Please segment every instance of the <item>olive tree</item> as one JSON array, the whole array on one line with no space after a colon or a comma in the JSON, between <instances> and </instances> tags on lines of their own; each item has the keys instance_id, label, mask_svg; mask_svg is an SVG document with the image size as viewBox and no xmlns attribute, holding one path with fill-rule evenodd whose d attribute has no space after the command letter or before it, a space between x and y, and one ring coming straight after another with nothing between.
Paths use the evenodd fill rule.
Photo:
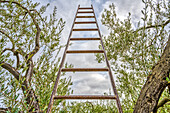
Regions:
<instances>
[{"instance_id":1,"label":"olive tree","mask_svg":"<svg viewBox=\"0 0 170 113\"><path fill-rule=\"evenodd\" d=\"M134 14L129 13L127 18L123 20L119 19L115 10L115 5L111 4L108 9L105 9L102 15L102 24L106 26L110 32L109 35L104 37L104 44L107 54L108 59L111 63L112 69L115 74L117 78L117 86L121 101L124 112L145 113L149 113L158 111L165 112L169 110L168 104L166 104L170 99L168 92L169 79L170 65L170 46L169 27L168 27L170 20L169 16L170 12L170 2L167 0L161 0L156 2L151 0L142 0L144 7L141 11L142 19L135 23L132 19ZM96 54L98 62L102 62L104 59L102 55ZM101 48L101 46L98 47Z\"/></svg>"},{"instance_id":2,"label":"olive tree","mask_svg":"<svg viewBox=\"0 0 170 113\"><path fill-rule=\"evenodd\" d=\"M60 43L61 34L64 27L65 23L62 18L56 19L56 6L49 16L44 16L45 11L49 4L42 6L38 3L34 3L29 0L0 0L0 96L2 104L7 108L4 108L5 111L14 112L22 111L25 112L31 112L35 111L37 112L44 111L47 109L49 101L54 84L60 60L58 56L59 52L62 47ZM64 78L60 80L59 87L57 93L62 95L69 94L71 90L67 87L72 84L71 82L71 78ZM54 111L61 109L58 107L58 105L64 101L59 100L54 102Z\"/></svg>"}]
</instances>

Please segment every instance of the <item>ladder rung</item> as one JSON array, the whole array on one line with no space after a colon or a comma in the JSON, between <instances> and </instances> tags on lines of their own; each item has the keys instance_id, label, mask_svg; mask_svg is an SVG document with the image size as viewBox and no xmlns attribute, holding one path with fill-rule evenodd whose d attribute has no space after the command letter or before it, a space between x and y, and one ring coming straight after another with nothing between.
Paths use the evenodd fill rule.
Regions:
<instances>
[{"instance_id":1,"label":"ladder rung","mask_svg":"<svg viewBox=\"0 0 170 113\"><path fill-rule=\"evenodd\" d=\"M54 99L116 99L116 96L112 96L108 95L110 96L98 95L70 95L68 96L55 96Z\"/></svg>"},{"instance_id":2,"label":"ladder rung","mask_svg":"<svg viewBox=\"0 0 170 113\"><path fill-rule=\"evenodd\" d=\"M75 24L95 24L97 22L93 21L88 21L90 22L86 21L88 22L75 22Z\"/></svg>"},{"instance_id":3,"label":"ladder rung","mask_svg":"<svg viewBox=\"0 0 170 113\"><path fill-rule=\"evenodd\" d=\"M96 29L73 29L73 31L98 31L98 29L94 28Z\"/></svg>"},{"instance_id":4,"label":"ladder rung","mask_svg":"<svg viewBox=\"0 0 170 113\"><path fill-rule=\"evenodd\" d=\"M62 71L66 72L65 71L69 72L80 71L108 71L108 68L62 68Z\"/></svg>"},{"instance_id":5,"label":"ladder rung","mask_svg":"<svg viewBox=\"0 0 170 113\"><path fill-rule=\"evenodd\" d=\"M66 54L67 53L104 53L104 51L102 50L67 50Z\"/></svg>"},{"instance_id":6,"label":"ladder rung","mask_svg":"<svg viewBox=\"0 0 170 113\"><path fill-rule=\"evenodd\" d=\"M92 9L92 7L79 7L79 9Z\"/></svg>"},{"instance_id":7,"label":"ladder rung","mask_svg":"<svg viewBox=\"0 0 170 113\"><path fill-rule=\"evenodd\" d=\"M80 11L77 13L93 13L93 11Z\"/></svg>"},{"instance_id":8,"label":"ladder rung","mask_svg":"<svg viewBox=\"0 0 170 113\"><path fill-rule=\"evenodd\" d=\"M78 41L81 40L100 40L100 38L70 38L70 40Z\"/></svg>"},{"instance_id":9,"label":"ladder rung","mask_svg":"<svg viewBox=\"0 0 170 113\"><path fill-rule=\"evenodd\" d=\"M93 16L76 16L76 18L96 18Z\"/></svg>"}]
</instances>

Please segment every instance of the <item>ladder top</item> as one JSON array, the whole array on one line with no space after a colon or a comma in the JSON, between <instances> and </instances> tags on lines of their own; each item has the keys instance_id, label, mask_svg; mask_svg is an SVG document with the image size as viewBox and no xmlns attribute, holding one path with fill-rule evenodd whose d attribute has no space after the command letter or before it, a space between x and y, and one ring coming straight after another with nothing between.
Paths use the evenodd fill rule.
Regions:
<instances>
[{"instance_id":1,"label":"ladder top","mask_svg":"<svg viewBox=\"0 0 170 113\"><path fill-rule=\"evenodd\" d=\"M110 69L106 68L62 68L63 73L64 72L68 71L66 72L70 72L79 71L79 72L86 71L108 71Z\"/></svg>"},{"instance_id":2,"label":"ladder top","mask_svg":"<svg viewBox=\"0 0 170 113\"><path fill-rule=\"evenodd\" d=\"M73 29L73 31L98 31L98 29L96 28L87 28L89 29L85 28L84 29L76 28L78 29Z\"/></svg>"},{"instance_id":3,"label":"ladder top","mask_svg":"<svg viewBox=\"0 0 170 113\"><path fill-rule=\"evenodd\" d=\"M80 7L77 9L92 9L92 7Z\"/></svg>"}]
</instances>

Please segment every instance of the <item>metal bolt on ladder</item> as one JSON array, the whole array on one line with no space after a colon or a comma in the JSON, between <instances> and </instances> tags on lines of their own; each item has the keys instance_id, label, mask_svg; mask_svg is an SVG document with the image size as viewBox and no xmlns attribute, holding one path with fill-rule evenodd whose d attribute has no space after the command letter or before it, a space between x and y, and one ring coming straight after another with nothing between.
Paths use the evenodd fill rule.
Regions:
<instances>
[{"instance_id":1,"label":"metal bolt on ladder","mask_svg":"<svg viewBox=\"0 0 170 113\"><path fill-rule=\"evenodd\" d=\"M94 11L92 4L91 7L80 7L80 5L79 5L76 13L69 37L67 43L62 59L61 64L59 68L57 76L54 87L53 91L51 95L50 101L48 106L47 113L51 113L52 108L54 100L55 99L115 99L117 104L117 106L119 113L123 113L120 102L118 94L116 88L114 80L112 74L111 70L106 54L103 43L99 28L97 22ZM80 71L78 72L87 71L108 71L109 73L111 83L115 96L95 95L76 95L60 96L56 96L57 87L61 73L62 72L73 72L75 71ZM107 66L107 68L61 68L63 67L66 55L67 54L72 54L74 53L102 53L104 54ZM70 41L81 41L83 40L100 40L102 46L102 50L68 50L68 48ZM98 31L99 37L93 38L71 38L73 30L74 31ZM74 24L96 24L97 28L81 29L74 29ZM94 21L84 21L76 22L76 18L93 18L96 20ZM94 15L92 16L78 16L76 15L81 13L91 13ZM88 10L86 9L90 9L93 11L80 11L83 10Z\"/></svg>"}]
</instances>

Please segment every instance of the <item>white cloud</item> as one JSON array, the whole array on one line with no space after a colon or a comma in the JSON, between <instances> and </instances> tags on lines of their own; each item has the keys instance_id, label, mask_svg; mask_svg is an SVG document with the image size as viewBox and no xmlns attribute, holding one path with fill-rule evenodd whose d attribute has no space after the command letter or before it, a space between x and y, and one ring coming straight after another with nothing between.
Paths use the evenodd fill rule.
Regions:
<instances>
[{"instance_id":1,"label":"white cloud","mask_svg":"<svg viewBox=\"0 0 170 113\"><path fill-rule=\"evenodd\" d=\"M102 2L100 0L96 0L97 4L98 3Z\"/></svg>"},{"instance_id":2,"label":"white cloud","mask_svg":"<svg viewBox=\"0 0 170 113\"><path fill-rule=\"evenodd\" d=\"M108 76L109 76L107 72L101 73L94 72L90 72L82 73L78 72L73 74L72 73L68 73L68 75L71 75L73 79L73 87L72 87L74 91L74 94L101 94L101 95L105 93L109 93L109 89L111 89L110 81Z\"/></svg>"}]
</instances>

